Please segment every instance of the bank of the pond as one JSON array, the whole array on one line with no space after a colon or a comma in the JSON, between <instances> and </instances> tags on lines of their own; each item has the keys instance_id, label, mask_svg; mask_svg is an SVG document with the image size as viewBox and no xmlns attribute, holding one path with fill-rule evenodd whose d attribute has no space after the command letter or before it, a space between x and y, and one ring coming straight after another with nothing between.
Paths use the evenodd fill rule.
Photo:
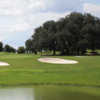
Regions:
<instances>
[{"instance_id":1,"label":"bank of the pond","mask_svg":"<svg viewBox=\"0 0 100 100\"><path fill-rule=\"evenodd\" d=\"M38 83L40 82L35 83L37 82L29 83L23 83L17 82L19 83L0 83L0 88L5 88L9 87L7 88L12 87L27 87L40 86L44 86L42 87L47 86L58 86L62 87L60 86L69 87L74 87L83 88L81 87L88 88L96 88L100 89L100 85L95 85L97 84L94 85L90 84L92 85L88 84L90 85L84 84L78 84L64 83L59 83L61 82L57 83L54 83L50 82L52 83L47 82L49 83L44 82Z\"/></svg>"},{"instance_id":2,"label":"bank of the pond","mask_svg":"<svg viewBox=\"0 0 100 100\"><path fill-rule=\"evenodd\" d=\"M79 86L100 87L100 56L81 56L83 57L61 56L54 57L52 58L57 58L73 60L80 62L77 64L71 64L73 65L67 64L69 65L65 64L64 65L60 64L51 64L39 62L38 59L42 57L39 55L32 55L20 54L22 55L17 54L1 53L0 54L0 61L2 61L6 62L10 64L11 65L7 66L0 67L0 85L3 86L8 86L15 85L13 86L22 85L68 85Z\"/></svg>"}]
</instances>

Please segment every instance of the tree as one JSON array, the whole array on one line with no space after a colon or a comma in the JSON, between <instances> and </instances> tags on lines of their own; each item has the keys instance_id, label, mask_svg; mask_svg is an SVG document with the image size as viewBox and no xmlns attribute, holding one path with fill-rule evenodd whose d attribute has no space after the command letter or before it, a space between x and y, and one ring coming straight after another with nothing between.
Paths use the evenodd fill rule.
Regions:
<instances>
[{"instance_id":1,"label":"tree","mask_svg":"<svg viewBox=\"0 0 100 100\"><path fill-rule=\"evenodd\" d=\"M33 50L31 49L33 48L32 45L32 40L30 39L26 41L25 44L27 53L32 53Z\"/></svg>"},{"instance_id":2,"label":"tree","mask_svg":"<svg viewBox=\"0 0 100 100\"><path fill-rule=\"evenodd\" d=\"M62 18L56 22L52 20L53 21L48 21L46 22L41 26L35 29L35 33L33 35L31 40L30 40L30 44L33 46L31 48L31 45L29 46L29 44L27 42L29 42L28 40L26 43L27 43L28 47L28 50L32 48L37 51L41 52L44 51L53 51L53 55L55 55L57 50L58 51L59 51L61 55L82 55L86 53L87 49L91 49L93 51L97 50L95 49L100 49L100 18L93 16L90 14L83 14L75 12L74 12L63 18Z\"/></svg>"},{"instance_id":3,"label":"tree","mask_svg":"<svg viewBox=\"0 0 100 100\"><path fill-rule=\"evenodd\" d=\"M53 51L53 55L56 55L57 44L55 43L57 43L56 38L56 22L54 21L48 21L43 24L43 28L45 31L42 36L43 36L42 39L43 37L42 41L44 39L46 47L45 50L47 47L47 50ZM45 34L44 35L44 33L45 33Z\"/></svg>"},{"instance_id":4,"label":"tree","mask_svg":"<svg viewBox=\"0 0 100 100\"><path fill-rule=\"evenodd\" d=\"M12 53L16 53L16 49L12 47L10 47L10 50Z\"/></svg>"},{"instance_id":5,"label":"tree","mask_svg":"<svg viewBox=\"0 0 100 100\"><path fill-rule=\"evenodd\" d=\"M15 49L9 45L5 45L4 50L6 52L10 52L15 53L16 51L16 49Z\"/></svg>"},{"instance_id":6,"label":"tree","mask_svg":"<svg viewBox=\"0 0 100 100\"><path fill-rule=\"evenodd\" d=\"M30 39L25 42L26 50L27 53L33 53L37 54L37 52L35 48L34 47L34 41L33 43L31 39Z\"/></svg>"},{"instance_id":7,"label":"tree","mask_svg":"<svg viewBox=\"0 0 100 100\"><path fill-rule=\"evenodd\" d=\"M4 43L0 42L0 52L4 51L3 50L3 44Z\"/></svg>"},{"instance_id":8,"label":"tree","mask_svg":"<svg viewBox=\"0 0 100 100\"><path fill-rule=\"evenodd\" d=\"M19 54L25 53L25 48L23 47L19 47L17 51Z\"/></svg>"}]
</instances>

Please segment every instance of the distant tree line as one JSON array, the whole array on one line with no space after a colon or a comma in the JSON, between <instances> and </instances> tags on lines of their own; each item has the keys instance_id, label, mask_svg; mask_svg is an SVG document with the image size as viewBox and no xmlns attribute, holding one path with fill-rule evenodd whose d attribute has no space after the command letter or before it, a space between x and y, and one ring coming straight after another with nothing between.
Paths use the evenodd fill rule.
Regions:
<instances>
[{"instance_id":1,"label":"distant tree line","mask_svg":"<svg viewBox=\"0 0 100 100\"><path fill-rule=\"evenodd\" d=\"M0 42L0 52L7 52L12 53L10 52L15 53L16 51L16 49L11 46L7 44L8 45L3 46L3 44L4 43Z\"/></svg>"},{"instance_id":2,"label":"distant tree line","mask_svg":"<svg viewBox=\"0 0 100 100\"><path fill-rule=\"evenodd\" d=\"M46 22L41 26L35 29L35 31L31 38L32 39L27 40L25 44L26 45L26 49L27 53L33 53L37 54L37 52L49 51L53 52L53 55L55 55L57 50L62 55L81 55L85 54L88 49L91 49L94 53L96 49L100 49L100 19L97 17L93 16L90 14L85 14L74 12L69 15L68 15L64 18L59 19L61 20L55 21L48 21Z\"/></svg>"},{"instance_id":3,"label":"distant tree line","mask_svg":"<svg viewBox=\"0 0 100 100\"><path fill-rule=\"evenodd\" d=\"M16 49L13 47L9 45L8 44L4 46L2 42L0 42L0 52L5 52L12 53L16 53L21 54L26 52L26 50L24 46L22 46L17 49Z\"/></svg>"}]
</instances>

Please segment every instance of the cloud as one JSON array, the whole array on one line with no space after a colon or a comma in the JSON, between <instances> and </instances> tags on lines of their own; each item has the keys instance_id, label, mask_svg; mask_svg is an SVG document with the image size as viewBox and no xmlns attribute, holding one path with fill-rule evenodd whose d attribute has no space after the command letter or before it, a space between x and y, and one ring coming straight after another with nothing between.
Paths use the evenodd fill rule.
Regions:
<instances>
[{"instance_id":1,"label":"cloud","mask_svg":"<svg viewBox=\"0 0 100 100\"><path fill-rule=\"evenodd\" d=\"M94 15L100 17L100 5L89 3L85 3L84 6L84 12L93 14Z\"/></svg>"},{"instance_id":2,"label":"cloud","mask_svg":"<svg viewBox=\"0 0 100 100\"><path fill-rule=\"evenodd\" d=\"M82 6L82 1L80 0L75 0L75 2L72 1L74 0L62 0L64 1L58 0L51 0L50 4L47 8L47 10L52 11L59 12L63 13L61 12L73 11L77 11L81 10ZM49 0L45 0L47 1Z\"/></svg>"},{"instance_id":3,"label":"cloud","mask_svg":"<svg viewBox=\"0 0 100 100\"><path fill-rule=\"evenodd\" d=\"M79 6L81 10L82 5L82 1L80 0L75 0L75 2L72 1L74 0L63 0L63 2L60 0L1 0L0 3L0 15L11 15L15 16L20 15L24 15L29 13L32 12L38 13L39 12L57 12L55 13L60 12L58 13L70 11L75 11L79 10Z\"/></svg>"},{"instance_id":4,"label":"cloud","mask_svg":"<svg viewBox=\"0 0 100 100\"><path fill-rule=\"evenodd\" d=\"M82 0L75 0L75 2L72 1L74 0L62 0L64 1L58 0L39 0L35 1L34 5L31 1L32 5L31 3L30 8L34 8L36 10L34 11L45 12L52 12L61 13L69 11L80 11L80 10L82 7ZM30 0L32 1L34 0Z\"/></svg>"},{"instance_id":5,"label":"cloud","mask_svg":"<svg viewBox=\"0 0 100 100\"><path fill-rule=\"evenodd\" d=\"M24 40L29 38L32 35L33 29L37 27L43 23L48 20L57 20L61 17L63 17L69 13L73 11L82 11L80 10L82 7L82 1L80 0L75 0L75 2L72 1L74 0L62 0L64 1L58 0L0 0L0 40L4 40L3 41L7 40L11 40L20 41L18 37L24 35L22 39L23 44L24 44ZM21 44L20 42L18 45ZM11 44L13 44L12 42Z\"/></svg>"}]
</instances>

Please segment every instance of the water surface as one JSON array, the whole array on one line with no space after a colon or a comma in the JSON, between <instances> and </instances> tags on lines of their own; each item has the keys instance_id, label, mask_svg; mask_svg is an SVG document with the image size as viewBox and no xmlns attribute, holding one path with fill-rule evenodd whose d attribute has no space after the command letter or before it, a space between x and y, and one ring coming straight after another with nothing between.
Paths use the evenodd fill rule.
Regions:
<instances>
[{"instance_id":1,"label":"water surface","mask_svg":"<svg viewBox=\"0 0 100 100\"><path fill-rule=\"evenodd\" d=\"M92 88L94 89L90 88L82 88L72 87L58 86L54 87L56 86L42 86L44 87L36 86L38 87L24 88L8 88L0 89L0 100L100 100L100 89Z\"/></svg>"}]
</instances>

